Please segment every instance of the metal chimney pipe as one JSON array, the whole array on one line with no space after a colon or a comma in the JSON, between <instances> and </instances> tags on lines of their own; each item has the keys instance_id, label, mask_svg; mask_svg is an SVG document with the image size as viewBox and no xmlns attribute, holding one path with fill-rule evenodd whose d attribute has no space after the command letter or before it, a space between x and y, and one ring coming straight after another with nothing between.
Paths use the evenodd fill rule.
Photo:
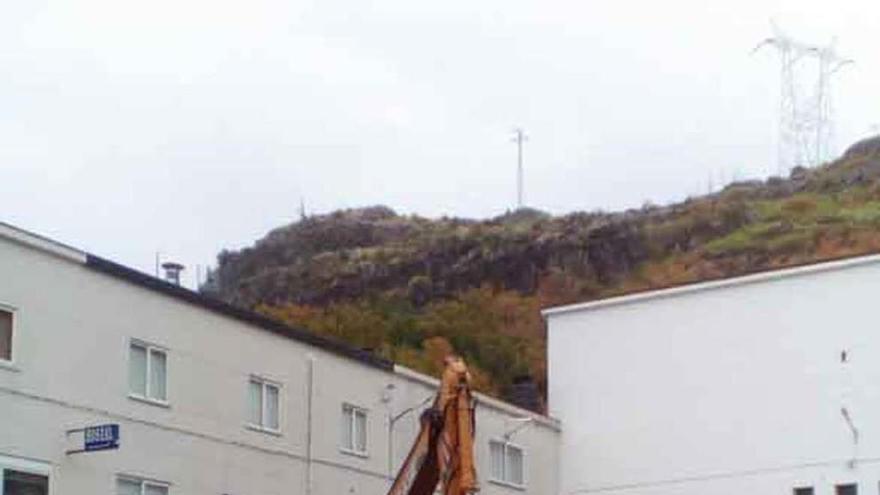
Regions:
<instances>
[{"instance_id":1,"label":"metal chimney pipe","mask_svg":"<svg viewBox=\"0 0 880 495\"><path fill-rule=\"evenodd\" d=\"M186 268L182 264L174 262L164 262L161 266L165 272L165 280L168 282L178 286L180 285L180 273Z\"/></svg>"}]
</instances>

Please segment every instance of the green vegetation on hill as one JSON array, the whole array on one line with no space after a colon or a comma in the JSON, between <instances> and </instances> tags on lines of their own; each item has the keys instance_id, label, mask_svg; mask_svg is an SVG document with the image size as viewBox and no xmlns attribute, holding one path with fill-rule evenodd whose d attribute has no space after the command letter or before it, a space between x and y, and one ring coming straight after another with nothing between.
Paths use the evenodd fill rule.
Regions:
<instances>
[{"instance_id":1,"label":"green vegetation on hill","mask_svg":"<svg viewBox=\"0 0 880 495\"><path fill-rule=\"evenodd\" d=\"M433 219L399 215L384 206L350 210L308 218L273 231L250 248L219 254L217 267L205 288L223 299L324 335L335 337L422 371L437 374L441 357L452 350L465 356L474 370L478 388L503 397L515 378L527 374L545 388L545 337L540 307L743 274L762 270L880 251L880 142L879 138L858 143L838 161L813 169L795 169L790 177L732 184L720 192L664 207L649 206L620 213L576 213L555 217L533 210L522 210L482 221L451 218Z\"/></svg>"}]
</instances>

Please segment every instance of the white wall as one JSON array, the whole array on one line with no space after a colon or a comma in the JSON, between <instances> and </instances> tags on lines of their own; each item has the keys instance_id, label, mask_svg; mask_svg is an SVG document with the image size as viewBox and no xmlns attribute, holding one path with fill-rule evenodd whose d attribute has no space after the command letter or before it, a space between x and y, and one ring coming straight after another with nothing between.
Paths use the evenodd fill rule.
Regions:
<instances>
[{"instance_id":1,"label":"white wall","mask_svg":"<svg viewBox=\"0 0 880 495\"><path fill-rule=\"evenodd\" d=\"M15 308L14 368L0 367L0 456L46 462L52 466L52 493L114 493L115 476L123 473L172 483L172 494L252 495L301 494L307 492L307 368L310 356L314 361L312 452L312 495L383 494L388 487L388 417L436 392L430 381L387 371L344 358L95 271L77 263L0 237L0 304ZM147 404L128 398L128 341L133 338L168 348L168 408ZM272 435L245 428L245 397L248 378L254 373L282 384L282 434ZM116 451L65 456L65 430L109 422L121 424L123 445ZM368 455L362 458L340 452L341 409L343 401L368 409ZM506 419L528 413L502 404L478 408L478 460L483 479L488 476L488 437L502 434ZM541 417L520 439L530 453L547 458L556 455L558 424ZM556 473L536 464L529 467L529 484L524 492L485 482L485 493L556 493ZM413 441L418 413L403 417L395 426L394 471ZM395 385L389 401L383 401L383 391L389 383Z\"/></svg>"},{"instance_id":2,"label":"white wall","mask_svg":"<svg viewBox=\"0 0 880 495\"><path fill-rule=\"evenodd\" d=\"M548 314L550 410L564 425L561 451L562 493L715 494L789 494L794 486L815 485L817 494L831 494L835 483L860 482L860 493L877 494L880 477L880 328L879 318L880 264L873 260L830 271L814 271L797 275L618 304L600 304L591 308ZM840 411L846 406L861 434L858 447ZM848 353L849 363L840 363L843 350ZM846 465L854 457L859 458L854 469Z\"/></svg>"}]
</instances>

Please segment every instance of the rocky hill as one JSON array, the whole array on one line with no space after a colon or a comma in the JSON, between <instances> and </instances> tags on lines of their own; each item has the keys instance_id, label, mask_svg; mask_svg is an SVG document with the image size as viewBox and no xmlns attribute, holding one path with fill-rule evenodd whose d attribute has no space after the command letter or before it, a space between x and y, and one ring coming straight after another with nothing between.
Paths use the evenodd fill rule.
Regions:
<instances>
[{"instance_id":1,"label":"rocky hill","mask_svg":"<svg viewBox=\"0 0 880 495\"><path fill-rule=\"evenodd\" d=\"M507 397L529 375L544 389L544 327L538 311L544 306L735 275L880 250L880 137L854 144L839 160L813 169L795 168L789 177L730 184L719 192L663 207L652 206L616 213L594 212L552 216L529 208L486 220L451 218L432 219L400 215L385 206L348 210L308 218L274 230L247 249L223 252L205 288L224 300L339 338L426 372L437 372L438 357L452 349L465 355L475 368L480 388Z\"/></svg>"}]
</instances>

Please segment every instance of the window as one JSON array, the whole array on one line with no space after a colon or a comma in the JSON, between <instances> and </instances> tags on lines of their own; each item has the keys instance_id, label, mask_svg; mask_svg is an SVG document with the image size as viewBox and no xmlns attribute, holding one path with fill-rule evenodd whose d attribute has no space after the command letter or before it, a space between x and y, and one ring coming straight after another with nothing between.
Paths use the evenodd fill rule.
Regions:
<instances>
[{"instance_id":1,"label":"window","mask_svg":"<svg viewBox=\"0 0 880 495\"><path fill-rule=\"evenodd\" d=\"M15 495L19 494L26 495L48 495L48 477L43 475L35 474L8 469L4 469L2 475L2 493L10 495Z\"/></svg>"},{"instance_id":2,"label":"window","mask_svg":"<svg viewBox=\"0 0 880 495\"><path fill-rule=\"evenodd\" d=\"M280 430L280 415L279 386L258 378L250 378L248 385L248 424L256 429L267 430L276 432Z\"/></svg>"},{"instance_id":3,"label":"window","mask_svg":"<svg viewBox=\"0 0 880 495\"><path fill-rule=\"evenodd\" d=\"M167 374L167 355L164 350L142 343L132 342L130 346L129 365L129 391L131 396L138 398L161 403L167 403L167 392L166 388Z\"/></svg>"},{"instance_id":4,"label":"window","mask_svg":"<svg viewBox=\"0 0 880 495\"><path fill-rule=\"evenodd\" d=\"M167 484L157 482L128 478L117 478L117 495L169 495L169 488Z\"/></svg>"},{"instance_id":5,"label":"window","mask_svg":"<svg viewBox=\"0 0 880 495\"><path fill-rule=\"evenodd\" d=\"M500 483L513 485L519 487L524 486L523 449L506 442L496 441L492 440L490 444L491 470L491 480Z\"/></svg>"},{"instance_id":6,"label":"window","mask_svg":"<svg viewBox=\"0 0 880 495\"><path fill-rule=\"evenodd\" d=\"M835 491L836 495L857 495L857 484L840 484L842 485L837 485Z\"/></svg>"},{"instance_id":7,"label":"window","mask_svg":"<svg viewBox=\"0 0 880 495\"><path fill-rule=\"evenodd\" d=\"M0 455L0 494L9 495L48 495L50 482L49 478L50 466L45 463Z\"/></svg>"},{"instance_id":8,"label":"window","mask_svg":"<svg viewBox=\"0 0 880 495\"><path fill-rule=\"evenodd\" d=\"M13 322L13 312L0 308L0 361L12 361L12 344Z\"/></svg>"},{"instance_id":9,"label":"window","mask_svg":"<svg viewBox=\"0 0 880 495\"><path fill-rule=\"evenodd\" d=\"M796 495L814 495L814 488L812 487L798 487L793 490L793 494Z\"/></svg>"},{"instance_id":10,"label":"window","mask_svg":"<svg viewBox=\"0 0 880 495\"><path fill-rule=\"evenodd\" d=\"M367 411L352 405L344 404L342 411L342 450L346 452L365 455L367 451Z\"/></svg>"}]
</instances>

